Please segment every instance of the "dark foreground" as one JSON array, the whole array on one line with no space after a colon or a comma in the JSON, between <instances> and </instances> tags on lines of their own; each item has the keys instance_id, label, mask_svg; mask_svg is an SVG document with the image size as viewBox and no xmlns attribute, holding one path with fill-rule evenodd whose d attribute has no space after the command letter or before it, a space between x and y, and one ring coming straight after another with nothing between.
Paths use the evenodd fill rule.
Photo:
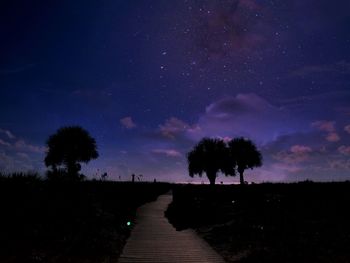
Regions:
<instances>
[{"instance_id":1,"label":"dark foreground","mask_svg":"<svg viewBox=\"0 0 350 263\"><path fill-rule=\"evenodd\" d=\"M174 189L174 201L167 210L166 214L174 226L178 229L193 228L217 250L229 262L273 263L290 262L319 262L350 262L350 183L314 183L306 182L295 184L271 184L251 185L243 187L237 186L179 186Z\"/></svg>"},{"instance_id":2,"label":"dark foreground","mask_svg":"<svg viewBox=\"0 0 350 263\"><path fill-rule=\"evenodd\" d=\"M119 256L131 229L126 223L133 220L135 216L135 211L137 207L149 201L155 200L158 195L168 191L169 185L157 183L134 183L92 182L70 183L41 181L34 178L13 178L9 179L0 177L0 262L87 262L105 262L116 261Z\"/></svg>"}]
</instances>

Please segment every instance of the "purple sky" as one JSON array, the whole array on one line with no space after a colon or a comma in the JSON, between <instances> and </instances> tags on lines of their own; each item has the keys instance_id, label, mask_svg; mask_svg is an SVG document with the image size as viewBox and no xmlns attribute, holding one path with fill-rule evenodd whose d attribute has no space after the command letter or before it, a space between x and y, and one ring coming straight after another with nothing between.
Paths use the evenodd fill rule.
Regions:
<instances>
[{"instance_id":1,"label":"purple sky","mask_svg":"<svg viewBox=\"0 0 350 263\"><path fill-rule=\"evenodd\" d=\"M153 1L34 1L15 0L0 6L1 57L0 62L0 170L5 172L34 170L44 173L45 142L49 135L64 125L81 125L97 140L100 158L83 167L84 173L92 177L105 172L113 179L129 180L131 173L143 174L143 180L174 181L182 182L207 180L188 177L185 154L204 136L227 139L242 136L252 139L263 153L264 167L245 172L247 181L350 180L350 30L349 1L342 0L331 3L325 0L287 1L232 0L216 1L211 0ZM217 181L236 182L238 178L225 178L221 176Z\"/></svg>"}]
</instances>

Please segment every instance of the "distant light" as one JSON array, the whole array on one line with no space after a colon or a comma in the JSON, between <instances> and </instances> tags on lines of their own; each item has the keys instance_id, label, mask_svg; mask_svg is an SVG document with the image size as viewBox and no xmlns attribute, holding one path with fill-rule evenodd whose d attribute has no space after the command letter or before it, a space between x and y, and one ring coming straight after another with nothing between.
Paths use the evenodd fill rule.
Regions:
<instances>
[{"instance_id":1,"label":"distant light","mask_svg":"<svg viewBox=\"0 0 350 263\"><path fill-rule=\"evenodd\" d=\"M125 224L127 224L127 226L131 226L131 222L129 221Z\"/></svg>"}]
</instances>

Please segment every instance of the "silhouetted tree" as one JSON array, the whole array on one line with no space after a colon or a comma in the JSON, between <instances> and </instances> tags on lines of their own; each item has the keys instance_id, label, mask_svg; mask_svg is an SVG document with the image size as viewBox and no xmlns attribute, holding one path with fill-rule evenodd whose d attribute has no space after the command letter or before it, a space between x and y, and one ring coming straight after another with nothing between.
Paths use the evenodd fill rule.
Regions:
<instances>
[{"instance_id":1,"label":"silhouetted tree","mask_svg":"<svg viewBox=\"0 0 350 263\"><path fill-rule=\"evenodd\" d=\"M237 167L237 170L240 176L240 183L244 185L244 171L249 168L252 169L255 167L260 167L262 164L262 156L260 152L259 152L254 144L251 140L242 137L231 140L228 144L230 152L231 158Z\"/></svg>"},{"instance_id":2,"label":"silhouetted tree","mask_svg":"<svg viewBox=\"0 0 350 263\"><path fill-rule=\"evenodd\" d=\"M53 172L54 173L62 169L58 168L63 165L67 174L71 178L80 178L78 174L81 168L80 162L88 163L91 159L96 159L98 156L97 148L95 139L91 137L87 131L82 128L78 126L69 126L60 128L57 132L49 137L46 144L47 144L48 150L45 160L45 165L52 168Z\"/></svg>"},{"instance_id":3,"label":"silhouetted tree","mask_svg":"<svg viewBox=\"0 0 350 263\"><path fill-rule=\"evenodd\" d=\"M224 141L217 139L203 138L187 155L189 175L192 177L197 174L201 177L203 172L205 172L208 178L211 185L214 185L216 180L217 174L220 171L226 175L233 175L235 174L233 166L230 163L229 152Z\"/></svg>"}]
</instances>

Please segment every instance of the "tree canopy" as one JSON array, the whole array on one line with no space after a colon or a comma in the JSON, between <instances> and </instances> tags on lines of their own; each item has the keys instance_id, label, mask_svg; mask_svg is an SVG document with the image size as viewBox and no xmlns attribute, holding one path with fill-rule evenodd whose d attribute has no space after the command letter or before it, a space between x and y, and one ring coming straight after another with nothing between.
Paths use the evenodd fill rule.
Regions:
<instances>
[{"instance_id":1,"label":"tree canopy","mask_svg":"<svg viewBox=\"0 0 350 263\"><path fill-rule=\"evenodd\" d=\"M192 177L197 174L201 177L204 172L209 180L211 185L215 184L216 177L218 172L220 171L226 175L234 175L234 170L230 162L229 153L228 149L225 144L225 142L219 139L203 138L187 155L189 175Z\"/></svg>"},{"instance_id":2,"label":"tree canopy","mask_svg":"<svg viewBox=\"0 0 350 263\"><path fill-rule=\"evenodd\" d=\"M254 167L258 167L262 166L262 156L255 145L251 140L242 137L231 140L228 144L229 148L231 157L234 161L236 165L236 168L240 176L240 183L244 185L244 178L243 174L246 169L253 169Z\"/></svg>"},{"instance_id":3,"label":"tree canopy","mask_svg":"<svg viewBox=\"0 0 350 263\"><path fill-rule=\"evenodd\" d=\"M240 183L244 185L244 179L243 174L246 169L253 169L254 167L258 167L262 165L262 155L257 149L255 145L251 140L242 137L231 140L227 143L220 139L203 138L187 155L188 167L189 175L192 177L197 174L201 177L204 172L209 179L210 184L214 184L217 177L217 173L221 172L227 176L232 176L236 175L235 171L237 170L240 175Z\"/></svg>"},{"instance_id":4,"label":"tree canopy","mask_svg":"<svg viewBox=\"0 0 350 263\"><path fill-rule=\"evenodd\" d=\"M95 139L91 137L89 133L80 126L69 126L61 128L54 134L49 137L46 143L48 149L47 154L45 160L45 165L52 168L53 172L57 172L59 167L63 166L67 174L71 177L77 177L79 172L81 168L80 162L87 163L91 160L97 158L98 156L97 148Z\"/></svg>"}]
</instances>

